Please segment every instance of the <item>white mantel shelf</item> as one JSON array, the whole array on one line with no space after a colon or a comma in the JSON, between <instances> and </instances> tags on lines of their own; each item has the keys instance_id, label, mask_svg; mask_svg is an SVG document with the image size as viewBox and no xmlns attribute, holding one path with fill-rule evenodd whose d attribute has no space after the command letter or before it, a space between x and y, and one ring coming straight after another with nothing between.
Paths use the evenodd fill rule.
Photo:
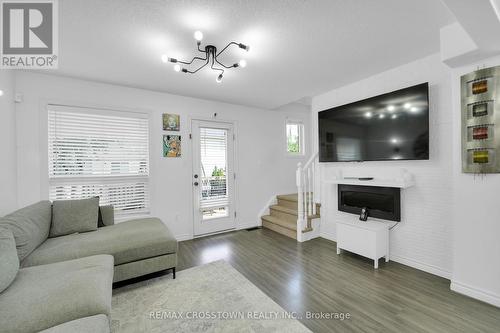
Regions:
<instances>
[{"instance_id":1,"label":"white mantel shelf","mask_svg":"<svg viewBox=\"0 0 500 333\"><path fill-rule=\"evenodd\" d=\"M346 179L339 179L325 180L324 182L328 184L334 184L353 185L368 186L385 187L402 188L402 189L411 187L415 185L415 183L413 180L393 179L379 179L375 178L372 180Z\"/></svg>"}]
</instances>

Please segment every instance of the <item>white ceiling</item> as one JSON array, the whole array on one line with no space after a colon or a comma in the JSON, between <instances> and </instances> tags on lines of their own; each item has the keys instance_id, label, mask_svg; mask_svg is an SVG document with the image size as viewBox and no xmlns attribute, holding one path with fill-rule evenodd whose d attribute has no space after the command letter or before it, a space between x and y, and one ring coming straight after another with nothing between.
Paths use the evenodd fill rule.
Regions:
<instances>
[{"instance_id":1,"label":"white ceiling","mask_svg":"<svg viewBox=\"0 0 500 333\"><path fill-rule=\"evenodd\" d=\"M60 67L57 74L171 93L272 109L285 104L335 88L435 52L439 51L439 28L454 21L452 14L438 0L293 0L253 1L235 0L217 1L185 0L181 1L161 0L60 0ZM161 55L166 54L188 60L195 55L196 44L193 38L194 30L204 31L204 40L220 48L232 40L251 45L250 53L235 47L224 59L230 64L244 57L248 62L246 69L232 69L227 71L221 84L215 82L216 74L210 70L204 70L194 75L174 72L172 64L161 63Z\"/></svg>"}]
</instances>

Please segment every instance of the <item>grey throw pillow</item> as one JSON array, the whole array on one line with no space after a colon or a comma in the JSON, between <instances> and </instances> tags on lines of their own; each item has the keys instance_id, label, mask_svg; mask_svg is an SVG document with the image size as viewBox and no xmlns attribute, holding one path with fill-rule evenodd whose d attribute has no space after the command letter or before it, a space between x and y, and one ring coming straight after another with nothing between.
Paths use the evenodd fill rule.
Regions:
<instances>
[{"instance_id":1,"label":"grey throw pillow","mask_svg":"<svg viewBox=\"0 0 500 333\"><path fill-rule=\"evenodd\" d=\"M52 225L51 225L49 237L54 237L66 235L78 232L85 232L97 230L99 205L99 197L79 200L69 200L53 201L52 217Z\"/></svg>"},{"instance_id":2,"label":"grey throw pillow","mask_svg":"<svg viewBox=\"0 0 500 333\"><path fill-rule=\"evenodd\" d=\"M108 205L104 206L100 206L99 208L98 227L102 227L114 225L114 206L112 205Z\"/></svg>"},{"instance_id":3,"label":"grey throw pillow","mask_svg":"<svg viewBox=\"0 0 500 333\"><path fill-rule=\"evenodd\" d=\"M21 261L28 256L31 252L45 241L48 237L51 224L52 214L51 201L42 201L18 210L0 219L0 226L10 230L14 236L19 259Z\"/></svg>"},{"instance_id":4,"label":"grey throw pillow","mask_svg":"<svg viewBox=\"0 0 500 333\"><path fill-rule=\"evenodd\" d=\"M0 228L0 293L9 287L15 278L19 269L19 260L16 248L16 244L12 232L8 229L4 228Z\"/></svg>"}]
</instances>

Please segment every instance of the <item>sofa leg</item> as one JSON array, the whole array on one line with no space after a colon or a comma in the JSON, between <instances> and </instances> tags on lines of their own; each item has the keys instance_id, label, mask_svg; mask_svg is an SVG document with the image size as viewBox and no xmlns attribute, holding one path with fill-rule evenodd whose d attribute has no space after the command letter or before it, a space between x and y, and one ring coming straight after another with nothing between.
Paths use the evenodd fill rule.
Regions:
<instances>
[{"instance_id":1,"label":"sofa leg","mask_svg":"<svg viewBox=\"0 0 500 333\"><path fill-rule=\"evenodd\" d=\"M173 275L173 279L177 278L176 277L176 269L174 266L172 269Z\"/></svg>"}]
</instances>

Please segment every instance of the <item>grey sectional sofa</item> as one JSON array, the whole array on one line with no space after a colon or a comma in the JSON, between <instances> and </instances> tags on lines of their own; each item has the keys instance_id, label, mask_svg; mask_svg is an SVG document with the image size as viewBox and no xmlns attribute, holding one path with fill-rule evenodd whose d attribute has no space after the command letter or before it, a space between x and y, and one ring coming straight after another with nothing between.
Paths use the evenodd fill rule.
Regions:
<instances>
[{"instance_id":1,"label":"grey sectional sofa","mask_svg":"<svg viewBox=\"0 0 500 333\"><path fill-rule=\"evenodd\" d=\"M172 269L175 277L175 267L177 263L177 242L168 229L159 219L153 218L138 219L115 224L111 221L109 211L103 210L101 215L108 221L96 230L49 238L52 220L52 204L48 201L43 201L19 210L0 219L0 248L8 242L9 234L14 240L16 249L12 251L19 261L14 263L7 250L0 253L0 266L4 265L10 273L16 264L19 269L11 282L4 280L9 276L0 276L0 332L76 332L109 332L109 319L111 308L112 283L163 270Z\"/></svg>"}]
</instances>

